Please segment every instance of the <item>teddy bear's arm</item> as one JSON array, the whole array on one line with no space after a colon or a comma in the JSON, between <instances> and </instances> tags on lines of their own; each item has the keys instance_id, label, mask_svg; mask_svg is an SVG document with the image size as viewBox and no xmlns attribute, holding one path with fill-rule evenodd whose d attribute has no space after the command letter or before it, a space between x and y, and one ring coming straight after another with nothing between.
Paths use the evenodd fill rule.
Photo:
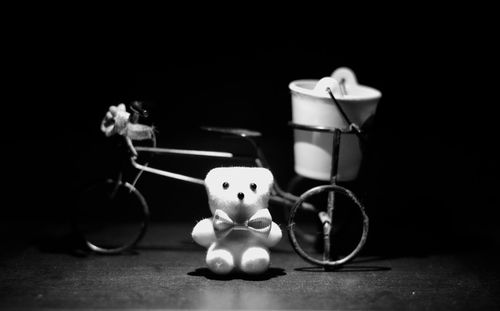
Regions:
<instances>
[{"instance_id":1,"label":"teddy bear's arm","mask_svg":"<svg viewBox=\"0 0 500 311\"><path fill-rule=\"evenodd\" d=\"M211 246L216 240L215 232L214 231L212 218L205 218L197 223L193 229L192 234L191 234L194 241L200 245L207 248Z\"/></svg>"},{"instance_id":2,"label":"teddy bear's arm","mask_svg":"<svg viewBox=\"0 0 500 311\"><path fill-rule=\"evenodd\" d=\"M271 229L267 238L265 242L267 246L268 247L272 247L274 246L280 241L282 237L282 233L280 228L276 223L272 222L271 227Z\"/></svg>"}]
</instances>

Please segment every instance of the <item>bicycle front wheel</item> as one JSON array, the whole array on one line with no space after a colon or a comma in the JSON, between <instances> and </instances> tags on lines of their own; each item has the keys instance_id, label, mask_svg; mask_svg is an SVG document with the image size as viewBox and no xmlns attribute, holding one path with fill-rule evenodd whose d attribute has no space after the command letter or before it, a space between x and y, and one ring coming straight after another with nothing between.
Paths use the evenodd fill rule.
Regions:
<instances>
[{"instance_id":1,"label":"bicycle front wheel","mask_svg":"<svg viewBox=\"0 0 500 311\"><path fill-rule=\"evenodd\" d=\"M106 254L114 254L123 252L132 248L141 240L146 231L149 219L149 208L146 201L140 192L133 186L128 183L109 179L94 185L85 190L81 195L77 207L75 220L77 229L83 238L88 248L94 252Z\"/></svg>"}]
</instances>

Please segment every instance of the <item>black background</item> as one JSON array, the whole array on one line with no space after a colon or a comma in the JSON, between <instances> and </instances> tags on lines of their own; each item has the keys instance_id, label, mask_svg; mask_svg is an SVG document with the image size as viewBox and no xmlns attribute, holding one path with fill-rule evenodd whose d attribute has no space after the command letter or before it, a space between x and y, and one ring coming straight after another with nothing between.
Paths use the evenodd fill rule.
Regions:
<instances>
[{"instance_id":1,"label":"black background","mask_svg":"<svg viewBox=\"0 0 500 311\"><path fill-rule=\"evenodd\" d=\"M302 15L272 15L266 23L257 15L242 22L235 13L230 21L195 19L170 20L176 13L137 20L132 15L114 21L110 12L97 19L89 16L76 18L69 13L58 19L27 16L11 24L6 33L4 62L5 100L2 113L4 198L1 209L5 218L40 221L68 221L75 198L81 186L108 173L111 149L97 128L109 105L138 100L149 102L158 131L159 146L240 150L236 141L225 141L198 131L201 125L233 126L255 129L265 134L262 143L277 180L284 186L293 176L293 136L287 122L292 119L288 83L296 79L325 77L340 65L354 69L360 83L379 89L382 94L370 142L366 168L359 184L372 222L374 243L394 249L409 241L409 248L421 249L431 245L440 250L450 246L465 247L497 239L500 234L496 224L499 203L497 192L498 160L495 107L498 101L489 85L497 77L488 25L476 24L472 29L465 15L444 18L442 14L410 17L405 10L392 19L375 14L370 18L347 18L349 28L342 21L319 23L301 19ZM193 222L208 215L205 192L201 187L154 176L145 176L139 185L152 207L153 218L157 220ZM193 159L157 158L156 167L190 173L201 178L214 163Z\"/></svg>"}]
</instances>

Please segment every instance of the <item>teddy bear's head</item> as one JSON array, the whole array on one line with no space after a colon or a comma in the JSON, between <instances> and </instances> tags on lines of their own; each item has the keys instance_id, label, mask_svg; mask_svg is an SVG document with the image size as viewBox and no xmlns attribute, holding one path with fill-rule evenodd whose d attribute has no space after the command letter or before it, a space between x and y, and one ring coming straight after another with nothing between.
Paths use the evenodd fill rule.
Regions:
<instances>
[{"instance_id":1,"label":"teddy bear's head","mask_svg":"<svg viewBox=\"0 0 500 311\"><path fill-rule=\"evenodd\" d=\"M211 170L207 175L205 179L205 184L208 195L210 209L213 215L216 209L222 209L233 221L240 222L247 220L259 210L267 207L271 188L274 180L272 173L267 168L255 167L219 167Z\"/></svg>"}]
</instances>

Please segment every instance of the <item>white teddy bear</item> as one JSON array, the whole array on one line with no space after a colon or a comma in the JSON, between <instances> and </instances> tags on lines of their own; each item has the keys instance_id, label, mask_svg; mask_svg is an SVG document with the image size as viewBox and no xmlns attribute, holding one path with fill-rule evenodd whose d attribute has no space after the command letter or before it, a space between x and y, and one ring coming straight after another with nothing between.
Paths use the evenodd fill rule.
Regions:
<instances>
[{"instance_id":1,"label":"white teddy bear","mask_svg":"<svg viewBox=\"0 0 500 311\"><path fill-rule=\"evenodd\" d=\"M270 264L270 254L268 249L278 243L282 236L279 226L274 223L267 207L271 189L274 179L272 173L267 169L259 167L219 167L211 170L204 179L209 200L209 206L213 217L204 219L197 223L192 232L192 238L199 244L207 248L206 262L210 270L218 274L227 274L233 271L239 271L250 274L258 274L266 271Z\"/></svg>"}]
</instances>

